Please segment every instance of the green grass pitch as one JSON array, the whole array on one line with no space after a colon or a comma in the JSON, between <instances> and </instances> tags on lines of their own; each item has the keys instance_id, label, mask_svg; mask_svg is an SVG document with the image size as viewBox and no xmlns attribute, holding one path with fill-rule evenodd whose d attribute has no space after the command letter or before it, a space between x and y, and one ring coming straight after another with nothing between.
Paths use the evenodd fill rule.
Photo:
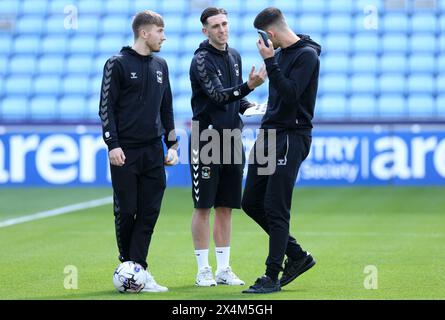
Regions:
<instances>
[{"instance_id":1,"label":"green grass pitch","mask_svg":"<svg viewBox=\"0 0 445 320\"><path fill-rule=\"evenodd\" d=\"M210 288L194 287L196 268L190 229L192 201L189 189L167 188L161 212L153 237L149 257L150 270L160 284L168 286L170 291L165 293L120 294L115 291L112 282L112 273L118 264L112 204L11 226L0 228L0 299L138 299L200 300L273 299L288 300L311 299L445 299L445 188L429 188L361 187L357 188L296 188L293 197L291 231L304 248L310 251L317 261L316 266L277 293L261 296L241 294L242 290L253 283L264 271L268 240L264 232L240 210L234 211L233 218L231 266L247 285L241 287L221 286ZM111 188L83 189L4 189L0 190L0 221L66 205L111 195ZM64 268L69 265L77 267L78 289L66 289ZM377 285L377 289L366 289L365 284L371 275L365 272L365 266L375 266L377 273L374 281ZM215 268L214 244L210 244L210 263Z\"/></svg>"}]
</instances>

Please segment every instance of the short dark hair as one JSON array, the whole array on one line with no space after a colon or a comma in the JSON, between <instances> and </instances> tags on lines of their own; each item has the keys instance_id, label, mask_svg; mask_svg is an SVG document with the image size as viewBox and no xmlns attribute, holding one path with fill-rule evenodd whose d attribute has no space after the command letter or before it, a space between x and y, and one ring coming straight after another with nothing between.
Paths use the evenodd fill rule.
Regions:
<instances>
[{"instance_id":1,"label":"short dark hair","mask_svg":"<svg viewBox=\"0 0 445 320\"><path fill-rule=\"evenodd\" d=\"M132 23L132 27L134 35L135 40L136 39L138 38L138 34L141 27L147 25L155 25L159 27L164 27L164 23L163 19L161 15L153 11L147 10L143 11L136 14Z\"/></svg>"},{"instance_id":2,"label":"short dark hair","mask_svg":"<svg viewBox=\"0 0 445 320\"><path fill-rule=\"evenodd\" d=\"M211 7L207 7L209 8L204 9L201 15L200 20L203 25L206 25L207 23L207 19L212 16L218 15L219 14L223 14L227 16L228 14L226 10L222 8Z\"/></svg>"},{"instance_id":3,"label":"short dark hair","mask_svg":"<svg viewBox=\"0 0 445 320\"><path fill-rule=\"evenodd\" d=\"M283 14L280 9L273 7L268 7L260 12L256 17L254 21L254 28L259 29L263 30L273 24L286 24Z\"/></svg>"}]
</instances>

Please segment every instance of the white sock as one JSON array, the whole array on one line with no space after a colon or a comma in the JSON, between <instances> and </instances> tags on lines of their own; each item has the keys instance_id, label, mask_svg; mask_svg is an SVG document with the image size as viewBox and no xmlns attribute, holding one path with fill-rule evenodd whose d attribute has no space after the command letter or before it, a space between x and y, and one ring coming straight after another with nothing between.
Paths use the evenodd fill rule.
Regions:
<instances>
[{"instance_id":1,"label":"white sock","mask_svg":"<svg viewBox=\"0 0 445 320\"><path fill-rule=\"evenodd\" d=\"M198 271L205 267L209 267L208 258L208 254L209 250L207 249L204 249L200 250L195 250L195 254L197 261L198 267Z\"/></svg>"},{"instance_id":2,"label":"white sock","mask_svg":"<svg viewBox=\"0 0 445 320\"><path fill-rule=\"evenodd\" d=\"M215 247L216 256L217 264L217 272L226 268L230 266L229 262L230 258L230 247Z\"/></svg>"}]
</instances>

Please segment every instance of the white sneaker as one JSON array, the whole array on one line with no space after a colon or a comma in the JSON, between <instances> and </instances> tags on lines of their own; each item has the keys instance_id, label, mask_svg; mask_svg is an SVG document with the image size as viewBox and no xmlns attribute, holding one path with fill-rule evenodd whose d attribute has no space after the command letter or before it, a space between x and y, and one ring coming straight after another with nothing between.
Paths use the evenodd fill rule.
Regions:
<instances>
[{"instance_id":1,"label":"white sneaker","mask_svg":"<svg viewBox=\"0 0 445 320\"><path fill-rule=\"evenodd\" d=\"M145 271L146 279L144 288L140 291L143 292L167 292L168 290L168 288L157 284L152 275L147 271Z\"/></svg>"},{"instance_id":2,"label":"white sneaker","mask_svg":"<svg viewBox=\"0 0 445 320\"><path fill-rule=\"evenodd\" d=\"M202 286L207 287L212 286L216 286L217 284L213 277L212 271L211 267L205 267L200 270L199 271L196 277L196 280L195 285L198 286Z\"/></svg>"},{"instance_id":3,"label":"white sneaker","mask_svg":"<svg viewBox=\"0 0 445 320\"><path fill-rule=\"evenodd\" d=\"M233 285L244 285L245 283L234 274L230 266L226 268L221 270L218 270L215 276L215 278L218 284Z\"/></svg>"}]
</instances>

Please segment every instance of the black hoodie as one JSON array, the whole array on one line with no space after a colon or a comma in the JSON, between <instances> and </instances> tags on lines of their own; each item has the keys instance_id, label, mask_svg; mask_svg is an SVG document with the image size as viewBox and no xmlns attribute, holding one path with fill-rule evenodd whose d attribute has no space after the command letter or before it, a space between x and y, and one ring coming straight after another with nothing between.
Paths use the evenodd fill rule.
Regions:
<instances>
[{"instance_id":1,"label":"black hoodie","mask_svg":"<svg viewBox=\"0 0 445 320\"><path fill-rule=\"evenodd\" d=\"M321 50L321 46L311 40L309 36L299 34L300 40L288 47L277 51L274 57L265 59L266 67L269 79L269 92L268 105L266 113L263 117L261 128L267 129L288 130L297 130L306 134L311 134L312 122L313 117L318 85L319 67L320 66L319 57Z\"/></svg>"},{"instance_id":2,"label":"black hoodie","mask_svg":"<svg viewBox=\"0 0 445 320\"><path fill-rule=\"evenodd\" d=\"M206 40L200 44L191 63L190 72L190 76L192 91L192 97L191 101L193 114L193 120L199 121L200 127L204 129L211 125L216 129L229 129L242 128L243 124L239 114L244 112L251 104L243 98L252 91L242 79L242 67L241 58L238 52L227 45L226 50L219 50L214 47Z\"/></svg>"},{"instance_id":3,"label":"black hoodie","mask_svg":"<svg viewBox=\"0 0 445 320\"><path fill-rule=\"evenodd\" d=\"M169 80L168 68L164 59L153 55L142 56L130 47L123 47L119 54L108 59L104 67L99 115L102 121L103 135L104 140L110 150L119 147L127 148L142 147L160 140L161 136L174 130L174 122L172 104L172 95ZM167 146L172 147L176 141L169 141L165 135L164 140Z\"/></svg>"}]
</instances>

